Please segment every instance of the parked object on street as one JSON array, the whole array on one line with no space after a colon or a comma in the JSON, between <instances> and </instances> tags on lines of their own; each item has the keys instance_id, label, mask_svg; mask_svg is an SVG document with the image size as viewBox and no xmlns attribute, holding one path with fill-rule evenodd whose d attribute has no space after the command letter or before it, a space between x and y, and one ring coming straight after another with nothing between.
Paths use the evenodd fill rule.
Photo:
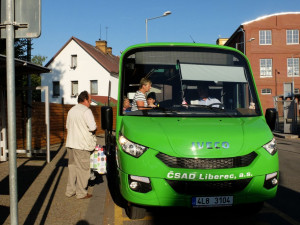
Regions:
<instances>
[{"instance_id":1,"label":"parked object on street","mask_svg":"<svg viewBox=\"0 0 300 225\"><path fill-rule=\"evenodd\" d=\"M189 43L154 43L131 46L124 51L120 59L119 90L116 125L116 131L112 131L112 108L107 106L101 108L102 128L106 130L106 149L111 158L116 156L120 193L128 202L126 210L128 216L133 219L142 218L145 214L145 209L150 206L158 206L171 207L175 206L195 208L208 207L223 207L245 205L251 205L252 209L260 209L264 201L275 197L278 184L278 156L275 140L263 114L261 105L248 59L240 52L230 47ZM150 79L153 83L150 92L155 92L159 107L127 112L122 111L123 95L131 99L138 88L139 81L144 77ZM201 101L198 89L199 85L206 85L210 97L218 100L208 105L196 104ZM275 121L272 117L267 121Z\"/></svg>"}]
</instances>

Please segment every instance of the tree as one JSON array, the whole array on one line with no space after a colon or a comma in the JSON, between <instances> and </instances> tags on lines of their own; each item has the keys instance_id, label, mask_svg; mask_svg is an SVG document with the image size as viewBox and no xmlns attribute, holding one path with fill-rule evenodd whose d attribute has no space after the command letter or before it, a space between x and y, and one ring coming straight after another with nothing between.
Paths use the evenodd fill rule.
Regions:
<instances>
[{"instance_id":1,"label":"tree","mask_svg":"<svg viewBox=\"0 0 300 225\"><path fill-rule=\"evenodd\" d=\"M31 60L31 62L38 65L43 66L43 64L47 58L47 57L39 55L35 55Z\"/></svg>"},{"instance_id":2,"label":"tree","mask_svg":"<svg viewBox=\"0 0 300 225\"><path fill-rule=\"evenodd\" d=\"M23 39L15 39L14 47L15 51L15 58L34 63L38 65L42 66L45 61L47 57L39 55L33 56L31 59L31 50L30 52L28 48L32 48L32 43L27 41L31 39L21 38ZM21 76L16 76L15 79L16 87L17 89L21 89L28 86L28 82L27 77L29 75L25 75ZM39 75L35 74L31 74L31 87L41 86L41 79ZM0 39L0 54L6 55L6 40L4 39ZM32 94L32 100L35 101L40 101L41 98L40 91L33 91ZM25 97L24 93L20 91L19 95L23 97Z\"/></svg>"},{"instance_id":3,"label":"tree","mask_svg":"<svg viewBox=\"0 0 300 225\"><path fill-rule=\"evenodd\" d=\"M42 66L45 61L47 58L47 57L39 55L36 55L32 57L31 62L38 65ZM32 74L31 77L31 86L33 87L40 86L41 84L41 79L40 75L34 74ZM40 91L33 91L32 94L32 100L35 101L41 101L41 95Z\"/></svg>"},{"instance_id":4,"label":"tree","mask_svg":"<svg viewBox=\"0 0 300 225\"><path fill-rule=\"evenodd\" d=\"M22 60L26 60L27 54L27 39L15 39L14 50L15 48L15 58L22 59ZM6 55L6 39L0 39L0 54Z\"/></svg>"}]
</instances>

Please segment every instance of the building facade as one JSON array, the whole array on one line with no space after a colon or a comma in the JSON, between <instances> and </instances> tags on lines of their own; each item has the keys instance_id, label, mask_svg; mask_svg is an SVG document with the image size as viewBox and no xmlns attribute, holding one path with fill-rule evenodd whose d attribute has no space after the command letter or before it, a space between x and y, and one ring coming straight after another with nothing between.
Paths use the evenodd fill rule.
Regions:
<instances>
[{"instance_id":1,"label":"building facade","mask_svg":"<svg viewBox=\"0 0 300 225\"><path fill-rule=\"evenodd\" d=\"M258 18L254 20L241 24L228 40L225 44L225 46L230 46L238 49L244 53L250 61L258 91L262 104L263 110L274 107L274 96L282 96L291 98L299 94L300 83L299 70L300 47L299 42L300 18L300 12L294 12L292 13L282 13L274 14Z\"/></svg>"},{"instance_id":2,"label":"building facade","mask_svg":"<svg viewBox=\"0 0 300 225\"><path fill-rule=\"evenodd\" d=\"M48 74L41 75L41 80L42 86L49 86L49 102L54 103L77 104L77 97L79 93L85 90L89 92L94 100L102 99L105 101L110 95L110 101L115 102L117 101L119 57L113 55L111 47L107 47L107 41L96 41L96 46L91 45L72 36L67 42L45 66L52 71ZM45 96L42 94L42 101L45 101ZM107 102L100 102L106 104Z\"/></svg>"}]
</instances>

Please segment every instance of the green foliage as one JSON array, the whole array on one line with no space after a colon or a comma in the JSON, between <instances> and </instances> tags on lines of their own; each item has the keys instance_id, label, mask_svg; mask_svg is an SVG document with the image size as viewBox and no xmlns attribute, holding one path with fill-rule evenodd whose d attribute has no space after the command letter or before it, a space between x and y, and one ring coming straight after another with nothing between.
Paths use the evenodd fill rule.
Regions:
<instances>
[{"instance_id":1,"label":"green foliage","mask_svg":"<svg viewBox=\"0 0 300 225\"><path fill-rule=\"evenodd\" d=\"M15 58L20 59L25 61L29 61L40 66L43 66L43 64L47 58L47 57L39 55L36 55L31 58L31 57L27 55L28 53L27 48L32 46L31 42L28 42L28 39L22 38L24 39L15 39L14 50L15 48ZM25 87L28 87L28 79L27 75L22 75L24 76L17 76L15 77L16 89L21 89ZM41 84L41 80L40 75L36 74L31 74L31 86L33 87L40 86ZM0 39L0 54L6 55L6 40L4 39ZM32 100L35 101L40 101L41 99L41 95L40 91L32 91ZM24 96L24 101L26 99L27 91L21 91L17 94Z\"/></svg>"},{"instance_id":2,"label":"green foliage","mask_svg":"<svg viewBox=\"0 0 300 225\"><path fill-rule=\"evenodd\" d=\"M31 62L38 65L43 66L43 63L46 61L47 57L39 55L36 55L32 57Z\"/></svg>"},{"instance_id":3,"label":"green foliage","mask_svg":"<svg viewBox=\"0 0 300 225\"><path fill-rule=\"evenodd\" d=\"M15 45L14 43L15 53L15 58L17 58L22 60L26 60L27 56L27 39L15 39ZM6 39L0 39L0 54L6 55Z\"/></svg>"},{"instance_id":4,"label":"green foliage","mask_svg":"<svg viewBox=\"0 0 300 225\"><path fill-rule=\"evenodd\" d=\"M38 65L42 66L45 61L47 58L47 57L39 55L36 55L32 57L31 62ZM31 77L31 86L36 87L41 85L41 79L40 75L34 74L32 74ZM33 91L32 94L32 100L40 102L41 100L41 92L39 91Z\"/></svg>"}]
</instances>

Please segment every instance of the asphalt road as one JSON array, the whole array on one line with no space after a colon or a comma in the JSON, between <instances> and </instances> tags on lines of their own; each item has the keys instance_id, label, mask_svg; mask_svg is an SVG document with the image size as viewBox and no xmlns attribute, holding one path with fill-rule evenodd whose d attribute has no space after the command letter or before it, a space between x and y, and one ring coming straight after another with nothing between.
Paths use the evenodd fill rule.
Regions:
<instances>
[{"instance_id":1,"label":"asphalt road","mask_svg":"<svg viewBox=\"0 0 300 225\"><path fill-rule=\"evenodd\" d=\"M233 210L228 208L218 209L197 209L193 210L189 209L165 208L155 208L148 210L147 215L144 219L136 220L131 220L127 217L123 208L114 203L108 191L107 193L106 200L105 220L103 224L128 225L165 225L169 224L176 225L189 224L187 225L200 224L218 224L260 225L300 225L300 175L300 139L292 140L277 138L280 166L280 181L276 198L266 202L263 208L258 214L249 216L249 214L246 209Z\"/></svg>"}]
</instances>

